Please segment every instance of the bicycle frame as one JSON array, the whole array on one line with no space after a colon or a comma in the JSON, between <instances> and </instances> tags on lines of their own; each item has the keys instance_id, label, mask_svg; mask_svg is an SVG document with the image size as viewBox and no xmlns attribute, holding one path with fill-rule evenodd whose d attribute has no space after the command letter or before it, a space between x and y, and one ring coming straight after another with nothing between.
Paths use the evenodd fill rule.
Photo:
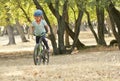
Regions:
<instances>
[{"instance_id":1,"label":"bicycle frame","mask_svg":"<svg viewBox=\"0 0 120 81\"><path fill-rule=\"evenodd\" d=\"M45 47L42 42L42 35L39 40L39 44L38 45L39 47L38 48L41 54L42 54L42 50L46 49L45 48Z\"/></svg>"},{"instance_id":2,"label":"bicycle frame","mask_svg":"<svg viewBox=\"0 0 120 81\"><path fill-rule=\"evenodd\" d=\"M34 60L34 64L36 65L40 65L41 63L42 61L44 65L46 62L48 65L49 59L49 53L44 52L46 51L44 44L42 42L42 35L39 40L39 41L38 45L37 43L35 47L33 56Z\"/></svg>"}]
</instances>

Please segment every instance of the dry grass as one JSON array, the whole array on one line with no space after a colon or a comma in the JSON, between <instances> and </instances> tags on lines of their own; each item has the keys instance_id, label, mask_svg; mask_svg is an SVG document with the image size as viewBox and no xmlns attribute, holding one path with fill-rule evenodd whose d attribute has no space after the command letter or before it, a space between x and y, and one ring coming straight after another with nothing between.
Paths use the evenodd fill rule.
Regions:
<instances>
[{"instance_id":1,"label":"dry grass","mask_svg":"<svg viewBox=\"0 0 120 81\"><path fill-rule=\"evenodd\" d=\"M22 43L19 41L18 40L17 45L8 46L4 46L0 44L0 66L1 64L0 71L0 80L3 81L119 81L120 79L120 52L119 52L117 47L99 47L101 46L94 47L94 46L90 48L89 46L84 49L77 51L76 50L70 55L66 55L50 56L50 61L49 65L46 65L34 66L32 55L33 50L34 46L34 42ZM86 39L85 37L90 33L84 34L86 33L82 33L80 37L80 38L84 38L80 40L87 45L95 45L95 41L93 38L93 36L90 36L90 39ZM114 38L108 38L107 40L109 44L109 41ZM14 54L15 58L12 58L9 56L13 56ZM5 41L1 43L4 44L8 41ZM11 58L4 58L6 57L10 57ZM6 40L6 38L3 39Z\"/></svg>"},{"instance_id":2,"label":"dry grass","mask_svg":"<svg viewBox=\"0 0 120 81\"><path fill-rule=\"evenodd\" d=\"M39 81L119 81L120 79L120 59L120 55L119 51L109 52L105 51L107 52L93 52L81 53L74 55L53 56L51 56L50 60L50 64L48 65L35 66L33 65L33 61L31 57L27 58L17 58L4 60L0 60L0 64L2 64L2 66L0 68L0 79L3 81ZM4 62L4 64L1 63Z\"/></svg>"},{"instance_id":3,"label":"dry grass","mask_svg":"<svg viewBox=\"0 0 120 81\"><path fill-rule=\"evenodd\" d=\"M119 50L118 47L113 47L101 46L88 46L83 49L79 51L82 52L96 52L109 51L118 51Z\"/></svg>"}]
</instances>

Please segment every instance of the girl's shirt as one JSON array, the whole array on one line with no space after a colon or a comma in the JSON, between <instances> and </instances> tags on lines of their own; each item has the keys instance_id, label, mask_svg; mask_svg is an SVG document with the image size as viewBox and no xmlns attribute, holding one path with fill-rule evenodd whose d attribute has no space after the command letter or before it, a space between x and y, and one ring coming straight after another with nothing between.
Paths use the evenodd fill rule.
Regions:
<instances>
[{"instance_id":1,"label":"girl's shirt","mask_svg":"<svg viewBox=\"0 0 120 81\"><path fill-rule=\"evenodd\" d=\"M41 34L46 32L45 27L43 27L47 25L46 21L42 19L39 24L35 21L32 22L32 27L34 27L34 34L37 36L41 36Z\"/></svg>"}]
</instances>

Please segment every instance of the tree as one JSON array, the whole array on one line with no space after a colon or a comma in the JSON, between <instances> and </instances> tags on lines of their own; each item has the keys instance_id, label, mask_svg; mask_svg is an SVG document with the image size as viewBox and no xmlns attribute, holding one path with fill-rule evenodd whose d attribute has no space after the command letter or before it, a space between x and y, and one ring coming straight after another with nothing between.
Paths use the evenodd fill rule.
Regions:
<instances>
[{"instance_id":1,"label":"tree","mask_svg":"<svg viewBox=\"0 0 120 81\"><path fill-rule=\"evenodd\" d=\"M18 18L14 19L16 20L16 27L20 35L22 42L28 42L28 41L25 36L24 32L21 25L20 24Z\"/></svg>"},{"instance_id":2,"label":"tree","mask_svg":"<svg viewBox=\"0 0 120 81\"><path fill-rule=\"evenodd\" d=\"M20 12L18 11L19 12L12 12L13 15L14 13L14 21L16 22L16 26L15 24L17 31L18 31L21 38L22 42L28 42L28 41L25 36L24 31L22 27L22 25L20 25L19 20L20 19L21 20L20 16ZM21 3L22 4L20 1L15 2L13 1L9 4L13 5L14 3L14 7L12 6L11 5L12 11L14 9L18 9L19 11L19 8L24 12L22 13L26 13L23 11L25 11L22 7ZM30 21L30 19L27 15L28 21ZM17 0L15 0L15 1L16 1ZM15 6L16 6L16 7L15 8ZM25 16L26 16L26 15L25 14Z\"/></svg>"},{"instance_id":3,"label":"tree","mask_svg":"<svg viewBox=\"0 0 120 81\"><path fill-rule=\"evenodd\" d=\"M87 16L87 19L89 27L93 34L97 43L98 44L99 44L97 35L93 28L91 21L89 12L85 9L85 12Z\"/></svg>"},{"instance_id":4,"label":"tree","mask_svg":"<svg viewBox=\"0 0 120 81\"><path fill-rule=\"evenodd\" d=\"M110 4L107 6L107 10L109 14L109 16L112 24L112 30L113 30L113 33L118 43L118 46L120 50L120 12L115 8L115 6L113 5L112 1L109 1ZM116 30L116 28L118 29ZM118 31L117 31L118 30Z\"/></svg>"},{"instance_id":5,"label":"tree","mask_svg":"<svg viewBox=\"0 0 120 81\"><path fill-rule=\"evenodd\" d=\"M58 46L59 52L60 54L64 54L66 51L64 43L64 37L65 25L64 21L66 9L67 7L67 2L69 1L66 0L63 5L62 15L60 15L59 10L59 5L60 3L59 2L61 1L57 0L55 2L55 8L53 5L51 0L48 4L47 2L49 8L56 18L58 23Z\"/></svg>"},{"instance_id":6,"label":"tree","mask_svg":"<svg viewBox=\"0 0 120 81\"><path fill-rule=\"evenodd\" d=\"M96 0L96 5L97 3L96 7L96 11L98 24L98 41L99 45L104 45L105 47L106 43L104 37L104 28L105 30L104 17L105 17L104 14L104 7L100 6L101 4L102 6L101 2L102 4L102 0L100 1L101 0Z\"/></svg>"},{"instance_id":7,"label":"tree","mask_svg":"<svg viewBox=\"0 0 120 81\"><path fill-rule=\"evenodd\" d=\"M31 7L31 4L29 0L29 4L27 4L28 1L26 2L26 0L23 0L23 2L22 1L18 1L16 0L16 5L18 8L20 8L23 13L25 15L25 17L30 24L32 22L25 9L26 6L26 4L28 5L28 11L30 9L29 7ZM24 4L23 6L22 4ZM25 2L23 3L23 2Z\"/></svg>"},{"instance_id":8,"label":"tree","mask_svg":"<svg viewBox=\"0 0 120 81\"><path fill-rule=\"evenodd\" d=\"M60 34L65 34L63 33L64 31L64 27L65 29L72 39L74 40L75 34L70 28L69 25L69 23L65 21L65 16L66 18L65 13L67 13L67 9L68 5L67 6L68 2L67 0L63 1L64 2L63 5L62 9L63 7L62 11L62 15L60 15L59 7L57 7L61 4L58 5L59 2L60 4L59 0L56 0L55 4L56 2L55 8L53 5L51 1L48 3L47 3L49 8L56 18L58 22L59 31L58 34L59 32L58 36L61 36L61 39L63 39L62 37L64 36ZM81 43L77 37L75 38L77 38L75 43L73 44L79 49L85 45ZM62 40L62 43L60 40L60 42L62 45L61 46L65 45L64 44L64 40ZM79 17L81 16L78 16L77 22L78 22L82 19L80 18ZM78 29L80 25L75 25L78 26ZM58 41L60 39L59 37ZM77 33L79 33L78 31ZM63 51L62 49L61 51Z\"/></svg>"},{"instance_id":9,"label":"tree","mask_svg":"<svg viewBox=\"0 0 120 81\"><path fill-rule=\"evenodd\" d=\"M6 28L7 26L7 31L9 39L9 41L8 45L10 45L15 44L15 40L13 32L13 29L10 23L11 21L10 22L11 18L11 14L9 12L10 10L8 6L5 6L6 12L6 17L7 15L6 20L7 24Z\"/></svg>"}]
</instances>

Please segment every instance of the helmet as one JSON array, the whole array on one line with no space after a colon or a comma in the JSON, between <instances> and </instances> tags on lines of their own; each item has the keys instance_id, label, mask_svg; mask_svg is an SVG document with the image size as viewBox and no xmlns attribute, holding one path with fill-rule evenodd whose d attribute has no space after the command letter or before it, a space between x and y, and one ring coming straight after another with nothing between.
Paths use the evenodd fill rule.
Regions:
<instances>
[{"instance_id":1,"label":"helmet","mask_svg":"<svg viewBox=\"0 0 120 81\"><path fill-rule=\"evenodd\" d=\"M42 16L43 14L42 10L39 9L34 12L34 16Z\"/></svg>"}]
</instances>

